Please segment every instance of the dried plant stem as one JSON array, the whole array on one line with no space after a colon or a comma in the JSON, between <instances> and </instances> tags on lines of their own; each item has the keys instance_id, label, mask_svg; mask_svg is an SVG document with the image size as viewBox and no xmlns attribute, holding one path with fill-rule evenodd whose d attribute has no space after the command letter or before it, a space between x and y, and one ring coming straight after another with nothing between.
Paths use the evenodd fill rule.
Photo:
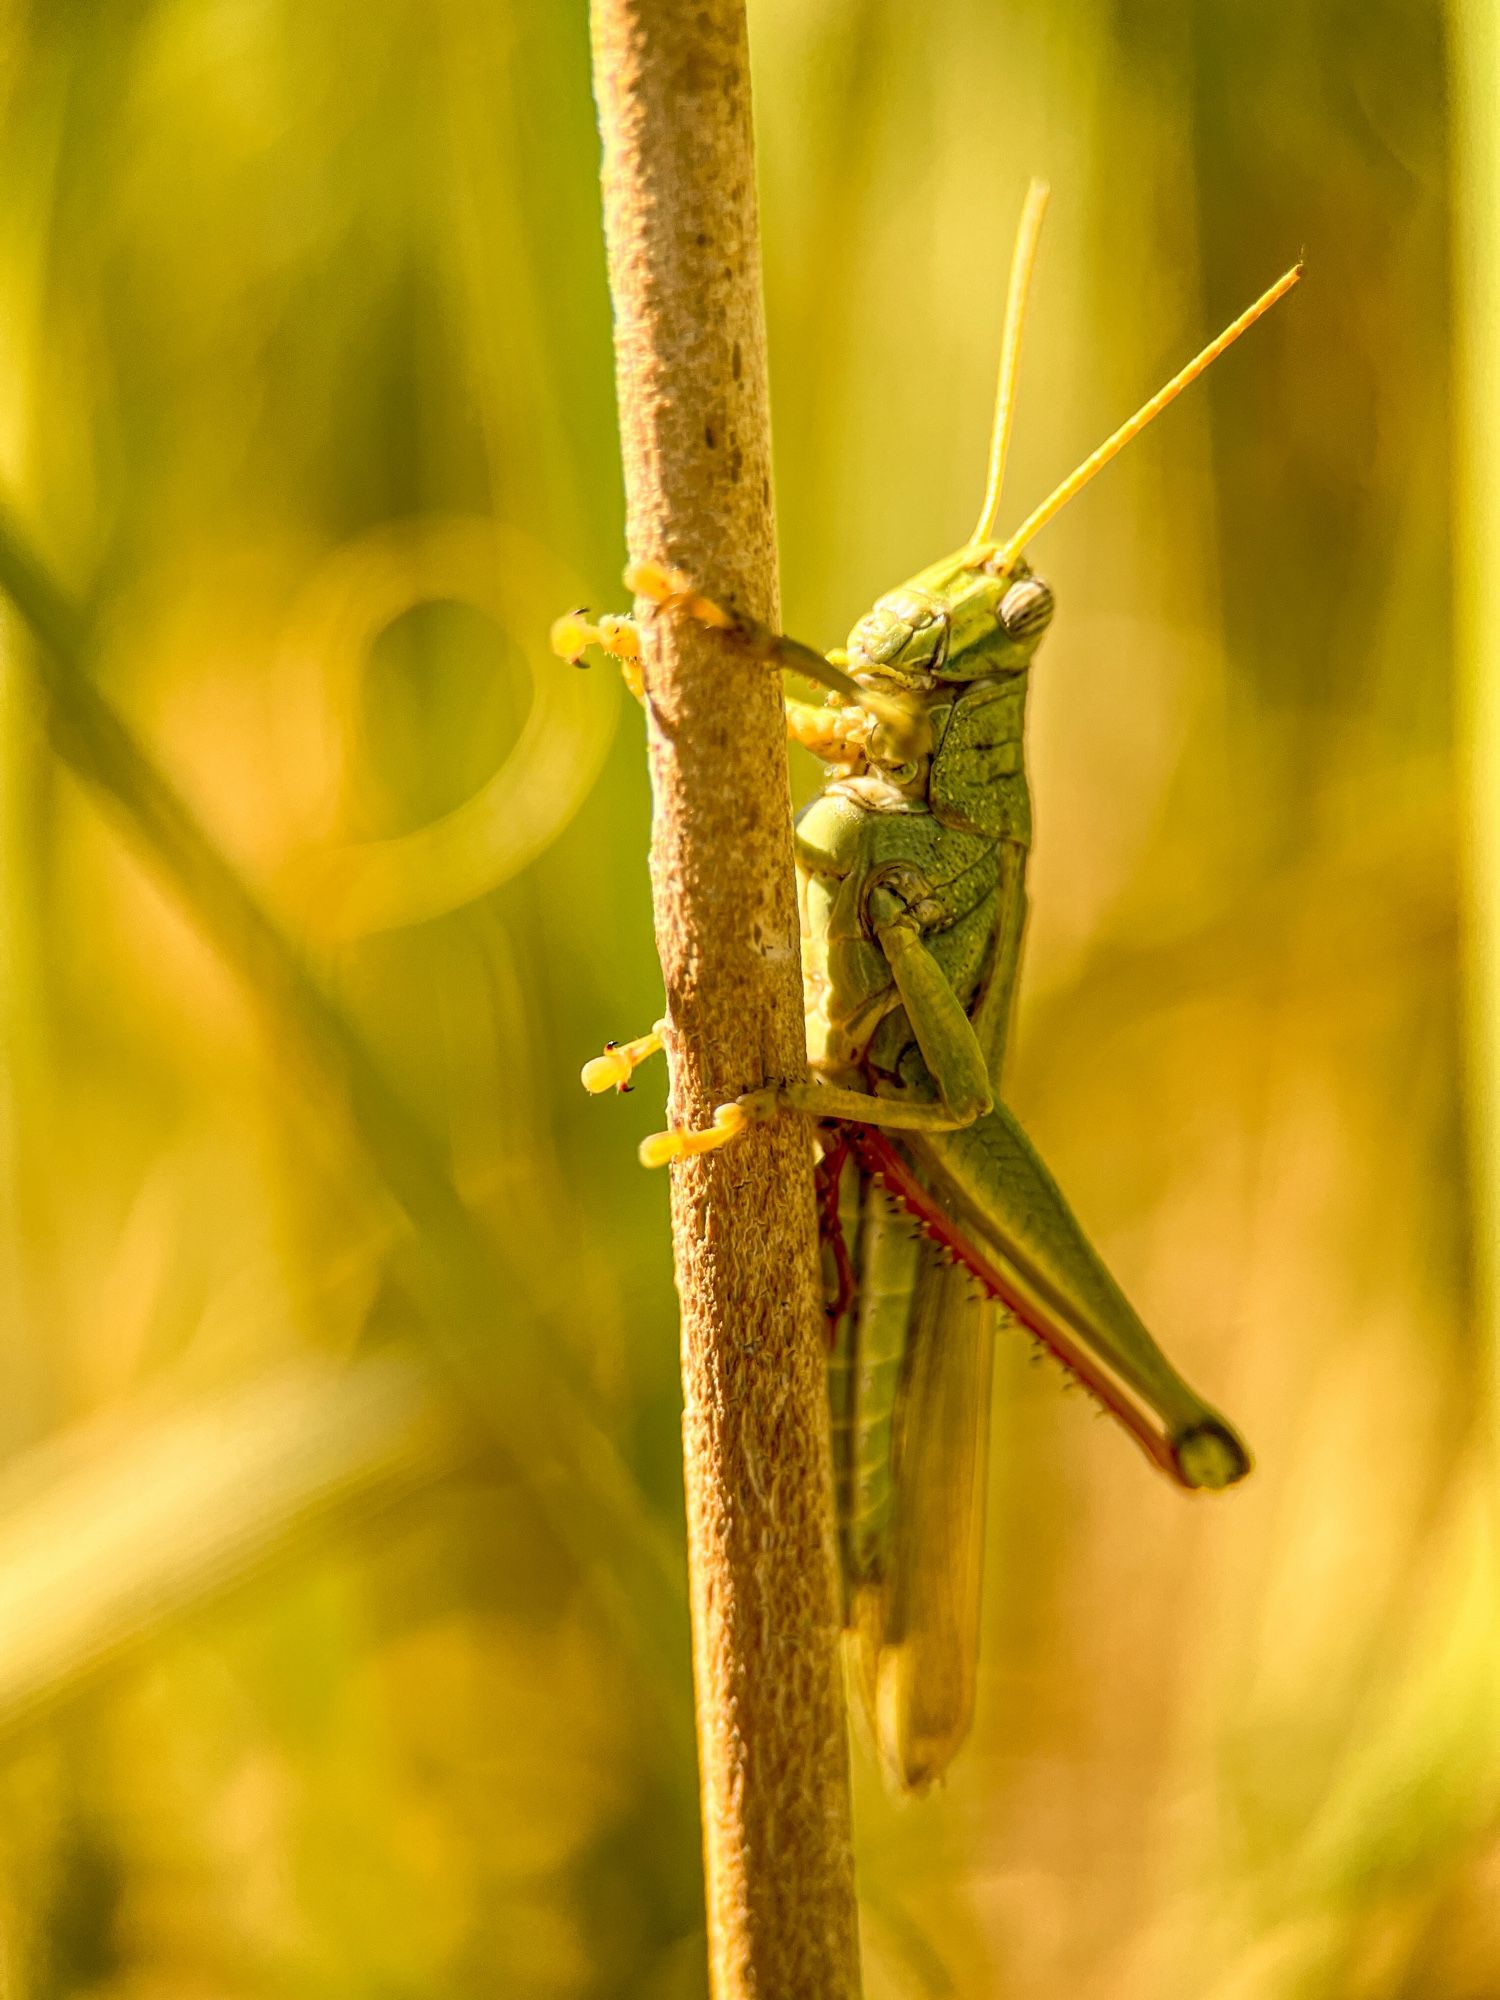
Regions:
<instances>
[{"instance_id":1,"label":"dried plant stem","mask_svg":"<svg viewBox=\"0 0 1500 2000\"><path fill-rule=\"evenodd\" d=\"M806 1130L786 1120L674 1170L673 1225L682 1321L685 1465L711 1971L717 2000L841 2000L859 1990L821 1314L818 1303L810 1154ZM703 588L771 624L778 618L767 387L744 0L593 0L595 82L604 144L604 195L631 557L679 565ZM651 861L657 939L666 983L673 1123L705 1124L716 1104L771 1078L805 1071L785 736L779 688L762 666L727 655L720 639L677 616L649 623L646 664L655 809Z\"/></svg>"}]
</instances>

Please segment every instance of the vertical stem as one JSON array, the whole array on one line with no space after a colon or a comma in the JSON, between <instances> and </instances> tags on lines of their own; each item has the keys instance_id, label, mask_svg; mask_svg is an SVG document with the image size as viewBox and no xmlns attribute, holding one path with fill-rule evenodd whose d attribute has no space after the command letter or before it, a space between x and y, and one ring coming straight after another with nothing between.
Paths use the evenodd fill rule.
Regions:
<instances>
[{"instance_id":1,"label":"vertical stem","mask_svg":"<svg viewBox=\"0 0 1500 2000\"><path fill-rule=\"evenodd\" d=\"M1456 315L1457 489L1455 498L1458 665L1458 757L1465 807L1462 834L1467 1049L1466 1108L1469 1128L1477 1316L1486 1337L1492 1454L1500 1433L1500 358L1500 128L1494 111L1500 80L1500 37L1491 0L1465 0L1450 15L1455 144L1454 294Z\"/></svg>"},{"instance_id":2,"label":"vertical stem","mask_svg":"<svg viewBox=\"0 0 1500 2000\"><path fill-rule=\"evenodd\" d=\"M682 1319L683 1423L708 1919L714 1992L719 2000L843 2000L859 1990L821 1311L808 1131L786 1119L673 1171L673 1233ZM593 0L594 59L631 557L678 564L701 586L771 625L778 619L767 386L744 0ZM769 1079L801 1076L805 1062L784 724L777 680L683 618L663 617L645 625L654 808L651 861L656 932L667 994L672 1122L703 1125L717 1104Z\"/></svg>"}]
</instances>

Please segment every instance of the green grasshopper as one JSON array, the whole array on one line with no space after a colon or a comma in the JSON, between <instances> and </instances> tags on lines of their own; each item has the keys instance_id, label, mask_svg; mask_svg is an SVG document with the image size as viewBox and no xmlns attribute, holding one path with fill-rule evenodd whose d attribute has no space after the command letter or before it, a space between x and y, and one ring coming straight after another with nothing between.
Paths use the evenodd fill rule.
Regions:
<instances>
[{"instance_id":1,"label":"green grasshopper","mask_svg":"<svg viewBox=\"0 0 1500 2000\"><path fill-rule=\"evenodd\" d=\"M1022 319L1047 189L1031 187L1012 264L985 506L971 541L877 601L841 651L823 657L702 596L681 574L645 564L626 579L656 612L689 616L722 632L727 646L827 685L825 703L786 702L789 734L832 767L824 789L799 815L796 828L810 1081L767 1086L717 1110L709 1129L655 1134L640 1150L651 1166L725 1145L753 1121L788 1113L815 1121L830 1353L829 1392L846 1623L856 1635L871 1718L884 1761L903 1788L919 1792L943 1772L970 1728L975 1689L992 1347L997 1314L1032 1332L1183 1488L1216 1491L1244 1477L1252 1461L1237 1434L1175 1372L1121 1292L1013 1115L997 1100L1022 941L1031 814L1022 741L1031 660L1054 612L1052 594L1021 554L1033 536L1144 426L1298 280L1293 268L1107 441L1003 543L992 540L1008 447ZM613 653L643 700L638 626L577 611L554 626L553 645L576 664L590 643ZM589 1090L624 1088L638 1063L662 1047L662 1022L645 1037L609 1048L582 1073Z\"/></svg>"}]
</instances>

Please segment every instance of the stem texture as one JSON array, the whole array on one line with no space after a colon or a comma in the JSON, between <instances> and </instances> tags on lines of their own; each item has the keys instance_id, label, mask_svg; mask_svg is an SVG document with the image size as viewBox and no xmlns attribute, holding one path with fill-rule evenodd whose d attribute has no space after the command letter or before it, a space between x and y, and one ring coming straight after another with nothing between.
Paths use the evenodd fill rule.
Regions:
<instances>
[{"instance_id":1,"label":"stem texture","mask_svg":"<svg viewBox=\"0 0 1500 2000\"><path fill-rule=\"evenodd\" d=\"M671 1171L676 1278L682 1309L683 1424L708 1922L713 1985L718 2000L856 1996L859 1980L825 1379L810 1150L805 1126L785 1119ZM766 363L744 0L593 0L594 60L631 558L680 566L700 588L775 626L778 619ZM706 1125L716 1105L764 1082L806 1072L784 723L778 679L681 616L647 618L645 658L654 803L651 864L656 933L666 987L672 1123Z\"/></svg>"}]
</instances>

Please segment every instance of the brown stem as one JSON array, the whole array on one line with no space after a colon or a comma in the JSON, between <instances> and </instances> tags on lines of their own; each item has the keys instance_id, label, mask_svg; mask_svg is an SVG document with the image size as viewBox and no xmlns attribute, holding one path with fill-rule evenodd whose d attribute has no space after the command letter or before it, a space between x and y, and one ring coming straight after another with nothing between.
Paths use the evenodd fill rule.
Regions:
<instances>
[{"instance_id":1,"label":"brown stem","mask_svg":"<svg viewBox=\"0 0 1500 2000\"><path fill-rule=\"evenodd\" d=\"M811 1158L806 1128L791 1120L755 1129L722 1152L673 1168L673 1234L682 1319L685 1461L709 1938L717 2000L846 2000L859 1986L821 1314L818 1299ZM631 559L679 566L702 588L770 625L778 621L767 382L744 0L593 0L593 41ZM776 677L687 619L670 614L646 623L645 659L655 806L651 856L656 932L667 993L672 1123L704 1125L717 1104L765 1081L805 1072L784 722Z\"/></svg>"}]
</instances>

